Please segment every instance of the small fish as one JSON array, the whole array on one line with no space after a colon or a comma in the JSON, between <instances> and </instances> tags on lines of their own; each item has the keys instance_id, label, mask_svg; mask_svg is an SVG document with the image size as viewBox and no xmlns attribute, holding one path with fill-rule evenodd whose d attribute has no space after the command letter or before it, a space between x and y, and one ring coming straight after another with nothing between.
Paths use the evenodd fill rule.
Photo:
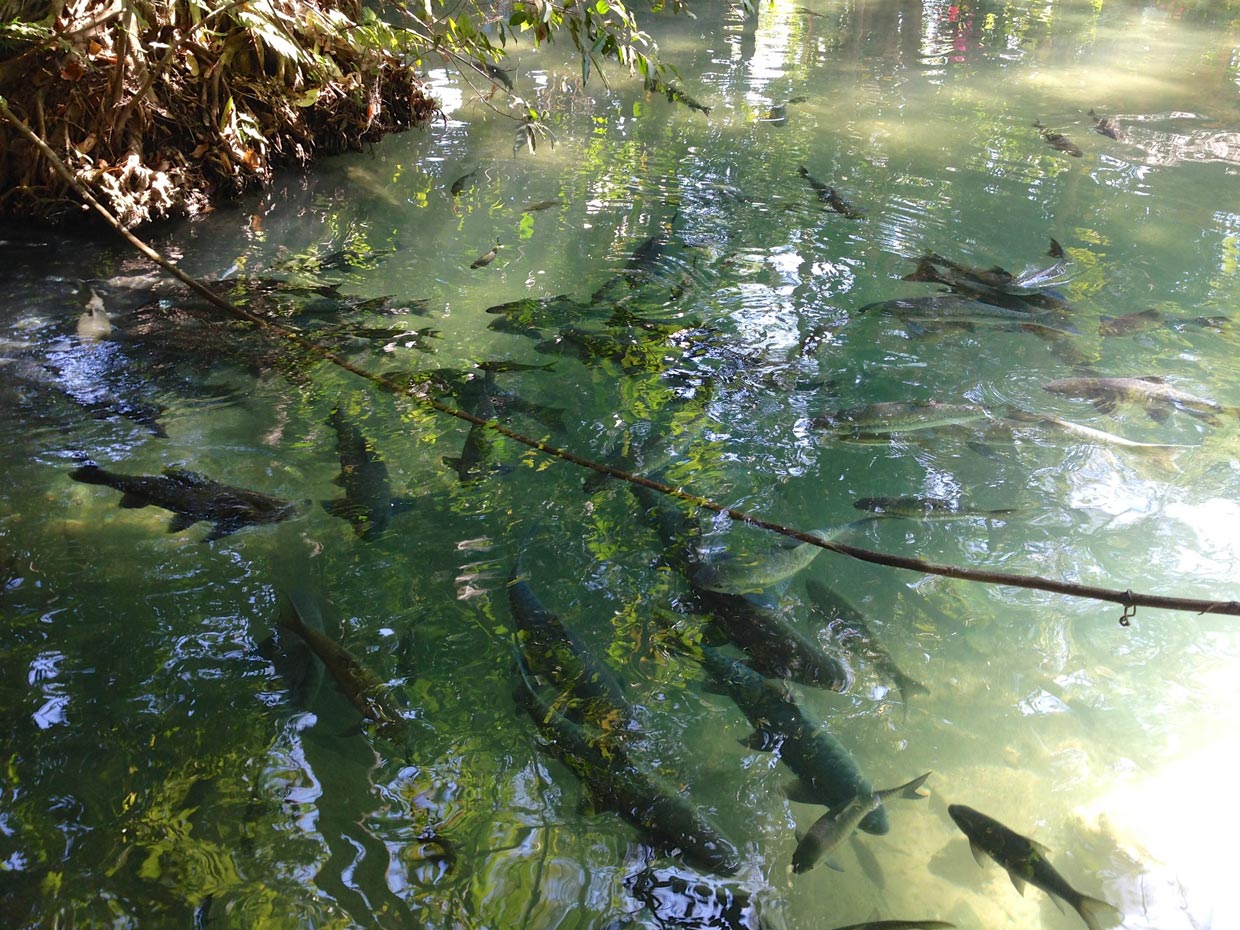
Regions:
<instances>
[{"instance_id":1,"label":"small fish","mask_svg":"<svg viewBox=\"0 0 1240 930\"><path fill-rule=\"evenodd\" d=\"M1161 326L1167 322L1167 316L1156 309L1151 308L1117 317L1105 316L1100 316L1099 334L1103 336L1121 336L1141 332Z\"/></svg>"},{"instance_id":2,"label":"small fish","mask_svg":"<svg viewBox=\"0 0 1240 930\"><path fill-rule=\"evenodd\" d=\"M1149 456L1168 468L1174 465L1174 453L1195 447L1191 445L1137 442L1120 436L1045 414L1034 414L1008 409L1006 420L1016 424L1023 423L1051 427L1064 435L1083 442L1115 448Z\"/></svg>"},{"instance_id":3,"label":"small fish","mask_svg":"<svg viewBox=\"0 0 1240 930\"><path fill-rule=\"evenodd\" d=\"M500 244L498 238L495 246L485 253L480 256L471 263L470 268L475 269L488 265L495 260Z\"/></svg>"},{"instance_id":4,"label":"small fish","mask_svg":"<svg viewBox=\"0 0 1240 930\"><path fill-rule=\"evenodd\" d=\"M792 859L793 872L798 873L808 871L819 861L830 855L845 839L853 834L862 820L884 801L897 795L906 799L924 799L927 795L919 790L932 772L926 773L901 786L876 791L868 795L858 795L844 805L829 811L820 817L799 840ZM838 871L843 871L828 859L827 864Z\"/></svg>"},{"instance_id":5,"label":"small fish","mask_svg":"<svg viewBox=\"0 0 1240 930\"><path fill-rule=\"evenodd\" d=\"M1185 392L1173 387L1160 377L1146 376L1131 378L1105 378L1079 377L1058 379L1043 386L1045 391L1055 394L1090 400L1099 411L1108 414L1114 413L1120 403L1125 402L1142 406L1151 419L1159 423L1165 422L1173 410L1179 410L1213 425L1218 423L1218 414L1240 414L1240 408L1226 407L1214 401Z\"/></svg>"},{"instance_id":6,"label":"small fish","mask_svg":"<svg viewBox=\"0 0 1240 930\"><path fill-rule=\"evenodd\" d=\"M473 188L477 182L477 177L480 169L477 168L457 178L452 184L450 188L451 196L456 197Z\"/></svg>"},{"instance_id":7,"label":"small fish","mask_svg":"<svg viewBox=\"0 0 1240 930\"><path fill-rule=\"evenodd\" d=\"M170 467L157 476L139 476L114 473L89 462L70 472L70 477L79 482L109 486L123 493L119 505L123 508L140 508L153 505L174 512L167 532L179 532L200 521L210 522L213 526L204 541L213 541L248 526L280 522L295 516L298 506L293 502L252 491L228 486L183 469Z\"/></svg>"},{"instance_id":8,"label":"small fish","mask_svg":"<svg viewBox=\"0 0 1240 930\"><path fill-rule=\"evenodd\" d=\"M1119 124L1114 118L1108 117L1099 117L1092 108L1088 114L1094 121L1094 131L1119 141L1125 141L1126 135Z\"/></svg>"},{"instance_id":9,"label":"small fish","mask_svg":"<svg viewBox=\"0 0 1240 930\"><path fill-rule=\"evenodd\" d=\"M946 520L1003 517L1015 513L1014 509L981 510L962 505L959 500L912 496L898 497L876 497L859 499L854 502L854 508L880 515L916 520Z\"/></svg>"},{"instance_id":10,"label":"small fish","mask_svg":"<svg viewBox=\"0 0 1240 930\"><path fill-rule=\"evenodd\" d=\"M968 839L972 853L980 866L986 864L982 854L991 858L1006 870L1018 892L1022 893L1027 882L1055 898L1060 898L1076 910L1090 930L1101 930L1101 920L1120 917L1115 908L1103 901L1088 897L1073 889L1046 859L1047 849L1039 843L1016 833L996 820L965 805L953 804L948 807L949 814Z\"/></svg>"},{"instance_id":11,"label":"small fish","mask_svg":"<svg viewBox=\"0 0 1240 930\"><path fill-rule=\"evenodd\" d=\"M854 206L841 195L835 188L824 183L813 177L803 165L798 168L799 175L806 180L822 202L826 204L834 211L849 218L858 219L865 215L865 211Z\"/></svg>"},{"instance_id":12,"label":"small fish","mask_svg":"<svg viewBox=\"0 0 1240 930\"><path fill-rule=\"evenodd\" d=\"M960 404L946 404L933 401L923 402L894 401L876 403L858 407L842 409L815 417L811 421L811 426L828 431L837 437L883 435L939 428L945 426L972 424L993 419L990 411L978 405Z\"/></svg>"},{"instance_id":13,"label":"small fish","mask_svg":"<svg viewBox=\"0 0 1240 930\"><path fill-rule=\"evenodd\" d=\"M526 205L521 212L526 213L537 212L561 205L563 201L556 199L550 199L531 203Z\"/></svg>"},{"instance_id":14,"label":"small fish","mask_svg":"<svg viewBox=\"0 0 1240 930\"><path fill-rule=\"evenodd\" d=\"M1056 133L1045 127L1039 121L1034 123L1034 128L1040 129L1045 140L1052 147L1073 157L1083 157L1083 152L1079 147L1064 135Z\"/></svg>"}]
</instances>

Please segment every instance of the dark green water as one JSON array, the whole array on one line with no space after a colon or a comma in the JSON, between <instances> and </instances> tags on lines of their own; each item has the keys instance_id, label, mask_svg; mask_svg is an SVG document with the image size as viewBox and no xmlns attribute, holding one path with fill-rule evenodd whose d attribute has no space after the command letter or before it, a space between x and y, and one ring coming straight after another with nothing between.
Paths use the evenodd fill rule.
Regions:
<instances>
[{"instance_id":1,"label":"dark green water","mask_svg":"<svg viewBox=\"0 0 1240 930\"><path fill-rule=\"evenodd\" d=\"M469 427L324 364L285 363L235 326L169 325L122 276L146 270L119 246L6 230L0 364L0 707L7 737L0 776L0 914L6 927L608 928L715 925L673 888L677 878L748 892L757 904L733 925L823 929L880 917L945 919L963 928L1083 927L1035 889L1019 897L998 865L976 866L946 806L967 803L1041 842L1075 888L1117 906L1129 930L1228 928L1240 920L1228 856L1240 809L1225 786L1235 768L1240 644L1232 620L1141 610L1125 629L1114 606L894 572L824 553L802 574L765 592L785 620L834 651L806 596L810 577L849 597L906 674L930 689L904 706L875 661L845 654L855 681L846 693L790 686L881 789L932 769L928 801L889 803L890 832L838 852L843 871L788 872L796 839L824 810L785 797L791 774L775 757L737 744L752 729L729 698L704 691L700 668L669 650L658 617L695 625L688 589L630 491L616 482L583 488L587 473L499 439L478 479L464 483L442 459L461 455ZM1162 423L1132 404L1108 413L1043 388L1058 377L1155 377L1225 405L1240 405L1240 39L1227 12L1137 5L815 4L765 7L756 19L722 6L649 26L709 115L650 96L619 72L582 87L579 66L554 49L517 56L516 87L553 133L514 154L516 104L499 91L486 106L454 76L433 73L447 121L330 162L268 194L149 238L204 278L270 276L388 302L359 308L303 295L265 304L373 372L465 368L496 359L554 367L495 374L497 387L560 412L557 420L503 407L501 421L584 455L646 470L730 505L807 530L855 519L857 498L920 494L1015 513L955 522L880 521L858 529L851 541L900 554L1139 591L1229 600L1240 596L1240 420L1226 412L1213 424L1175 410ZM549 753L515 700L507 580L524 538L529 585L621 677L644 736L634 755L713 816L744 860L731 880L699 873L584 799L580 780ZM872 302L939 293L935 285L901 280L928 251L973 267L1042 268L1051 237L1066 250L1064 335L990 324L945 331L858 309ZM387 683L408 725L396 739L364 728L330 679L299 705L266 649L281 589L324 592L327 631ZM303 502L297 518L204 542L207 524L169 534L167 510L118 508L120 493L67 477L85 457L124 474L153 474L174 463L228 484ZM1048 414L1132 441L1189 446L1164 455L1045 428L986 437L968 429L860 443L823 439L812 418L865 403L933 401ZM342 403L386 462L394 492L413 502L382 531L362 537L318 503L342 496L332 408ZM581 305L529 335L496 331L488 306L562 294ZM101 340L79 336L78 280L95 280L113 327ZM714 549L763 552L762 534L701 518ZM797 171L802 166L866 212L855 220L825 208ZM1151 309L1160 316L1140 331L1104 336L1104 319ZM1049 146L1035 120L1080 146L1080 158ZM578 358L569 323L595 335L594 354ZM1121 139L1098 134L1090 112L1119 121ZM662 247L636 271L631 257L653 235ZM347 248L350 259L325 270L311 260ZM355 331L383 326L422 334L383 338ZM453 198L451 183L477 168L476 184ZM645 322L614 326L617 305ZM141 405L161 410L155 436ZM469 267L499 239L495 261Z\"/></svg>"}]
</instances>

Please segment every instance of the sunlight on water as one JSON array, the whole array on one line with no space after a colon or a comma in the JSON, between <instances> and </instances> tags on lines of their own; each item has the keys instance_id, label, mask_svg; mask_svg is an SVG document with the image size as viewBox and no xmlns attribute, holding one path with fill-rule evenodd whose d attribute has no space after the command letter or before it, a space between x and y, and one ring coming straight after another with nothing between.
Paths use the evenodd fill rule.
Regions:
<instances>
[{"instance_id":1,"label":"sunlight on water","mask_svg":"<svg viewBox=\"0 0 1240 930\"><path fill-rule=\"evenodd\" d=\"M970 805L1039 843L1072 888L1118 907L1125 930L1220 930L1240 923L1229 852L1240 814L1227 782L1240 761L1229 723L1240 715L1235 618L1142 609L1123 627L1121 606L914 574L797 550L705 512L690 514L364 383L200 311L113 244L5 234L22 258L0 272L0 425L6 481L0 489L0 697L9 737L0 807L0 911L7 927L165 927L833 928L872 919L936 919L962 927L1079 929L1083 918L1035 888L1021 896L996 862L975 863L948 805ZM850 544L935 561L1165 595L1240 599L1239 218L1231 201L1240 154L1240 61L1230 12L1090 3L778 2L749 15L737 4L647 20L696 109L612 71L587 83L564 47L510 48L514 93L440 69L428 75L445 117L193 223L150 233L188 268L351 360L480 418L798 528L838 532ZM727 877L698 866L690 842L652 844L620 816L574 739L530 694L568 654L522 676L513 655L530 637L520 581L617 683L593 714L611 766L630 765L696 811L736 852ZM816 733L829 733L875 790L930 772L926 800L887 799L888 834L858 833L805 875L790 871L799 838L827 809L793 784L785 703L752 720L696 641L720 648L765 629L809 667L750 648ZM233 527L215 509L178 516L76 470L88 459L122 476L157 475L168 465L288 502L282 518ZM324 672L313 629L358 663ZM1115 394L1063 379L1150 378ZM106 322L84 309L84 280L105 301ZM945 520L893 513L932 498ZM531 106L544 120L533 140L518 125ZM825 668L851 683L843 693L812 677ZM925 302L969 286L976 301ZM683 810L668 800L652 833Z\"/></svg>"}]
</instances>

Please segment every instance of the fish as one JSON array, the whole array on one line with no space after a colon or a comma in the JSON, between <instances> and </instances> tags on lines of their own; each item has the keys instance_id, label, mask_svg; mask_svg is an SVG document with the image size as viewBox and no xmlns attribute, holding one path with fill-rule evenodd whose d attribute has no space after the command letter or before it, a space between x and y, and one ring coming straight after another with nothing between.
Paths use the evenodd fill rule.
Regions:
<instances>
[{"instance_id":1,"label":"fish","mask_svg":"<svg viewBox=\"0 0 1240 930\"><path fill-rule=\"evenodd\" d=\"M473 188L477 183L479 168L475 169L457 178L450 187L450 193L454 198Z\"/></svg>"},{"instance_id":2,"label":"fish","mask_svg":"<svg viewBox=\"0 0 1240 930\"><path fill-rule=\"evenodd\" d=\"M712 107L703 104L690 96L674 81L664 81L656 77L651 76L646 78L645 85L646 90L653 93L664 94L669 102L679 102L693 110L699 111L706 115L710 114Z\"/></svg>"},{"instance_id":3,"label":"fish","mask_svg":"<svg viewBox=\"0 0 1240 930\"><path fill-rule=\"evenodd\" d=\"M1034 123L1034 128L1040 129L1045 140L1052 148L1065 153L1073 157L1083 157L1083 152L1079 147L1064 135L1055 132L1045 127L1039 121Z\"/></svg>"},{"instance_id":4,"label":"fish","mask_svg":"<svg viewBox=\"0 0 1240 930\"><path fill-rule=\"evenodd\" d=\"M1163 325L1167 320L1166 315L1154 308L1144 309L1118 317L1100 316L1099 334L1103 336L1121 336L1143 331Z\"/></svg>"},{"instance_id":5,"label":"fish","mask_svg":"<svg viewBox=\"0 0 1240 930\"><path fill-rule=\"evenodd\" d=\"M774 752L787 767L798 776L798 782L786 792L792 800L834 808L859 795L872 795L874 789L851 754L828 730L824 724L809 717L789 696L785 688L746 665L709 646L695 647L692 657L700 661L706 672L708 689L728 694L755 728L744 744L751 749ZM859 829L872 834L886 834L890 827L882 803L859 820Z\"/></svg>"},{"instance_id":6,"label":"fish","mask_svg":"<svg viewBox=\"0 0 1240 930\"><path fill-rule=\"evenodd\" d=\"M897 497L874 497L855 500L853 506L857 509L880 515L924 521L1005 517L1018 512L1014 509L998 509L988 510L971 508L961 504L959 500L912 496Z\"/></svg>"},{"instance_id":7,"label":"fish","mask_svg":"<svg viewBox=\"0 0 1240 930\"><path fill-rule=\"evenodd\" d=\"M526 213L536 212L562 205L563 201L556 199L550 199L531 203L526 205L521 212Z\"/></svg>"},{"instance_id":8,"label":"fish","mask_svg":"<svg viewBox=\"0 0 1240 930\"><path fill-rule=\"evenodd\" d=\"M298 505L294 502L254 491L232 487L177 467L167 467L157 476L126 475L109 471L92 462L88 462L68 473L72 479L84 483L108 486L123 493L118 506L125 508L159 507L174 512L167 532L179 532L200 521L210 522L213 526L204 541L213 541L248 526L276 523L297 515Z\"/></svg>"},{"instance_id":9,"label":"fish","mask_svg":"<svg viewBox=\"0 0 1240 930\"><path fill-rule=\"evenodd\" d=\"M906 322L983 325L1013 325L1031 332L1057 335L1076 335L1070 324L1049 322L1047 318L1038 314L953 295L939 295L926 297L902 298L873 303L862 307L859 313L876 311L894 316Z\"/></svg>"},{"instance_id":10,"label":"fish","mask_svg":"<svg viewBox=\"0 0 1240 930\"><path fill-rule=\"evenodd\" d=\"M533 672L551 681L561 691L562 701L556 701L557 710L568 708L567 716L571 719L590 723L602 730L628 729L634 718L633 709L616 674L606 665L598 661L577 635L541 603L526 580L521 550L516 559L507 583L508 600L516 629L516 639L526 666Z\"/></svg>"},{"instance_id":11,"label":"fish","mask_svg":"<svg viewBox=\"0 0 1240 930\"><path fill-rule=\"evenodd\" d=\"M903 672L870 628L863 615L855 606L817 579L811 578L806 581L807 594L830 635L846 650L873 664L876 669L893 684L905 705L912 697L929 695L929 689Z\"/></svg>"},{"instance_id":12,"label":"fish","mask_svg":"<svg viewBox=\"0 0 1240 930\"><path fill-rule=\"evenodd\" d=\"M1154 376L1127 378L1110 378L1078 377L1058 379L1043 386L1048 393L1091 400L1098 410L1107 414L1114 413L1121 401L1142 406L1151 419L1159 423L1165 422L1173 410L1179 410L1213 425L1218 423L1220 414L1240 415L1240 408L1224 406L1214 401L1182 391L1168 384L1164 379Z\"/></svg>"},{"instance_id":13,"label":"fish","mask_svg":"<svg viewBox=\"0 0 1240 930\"><path fill-rule=\"evenodd\" d=\"M1051 237L1047 255L1057 260L1047 267L1022 273L1014 278L1011 287L1023 289L1039 288L1063 282L1067 273L1068 258L1060 243Z\"/></svg>"},{"instance_id":14,"label":"fish","mask_svg":"<svg viewBox=\"0 0 1240 930\"><path fill-rule=\"evenodd\" d=\"M500 241L497 239L495 246L481 255L471 263L470 268L475 269L486 266L495 260L498 251L501 245Z\"/></svg>"},{"instance_id":15,"label":"fish","mask_svg":"<svg viewBox=\"0 0 1240 930\"><path fill-rule=\"evenodd\" d=\"M1167 466L1174 465L1174 453L1196 447L1192 445L1137 442L1111 433L1078 424L1052 415L1031 413L1010 409L1004 418L1012 425L1026 424L1051 427L1065 436L1087 443L1125 450L1138 454L1145 454Z\"/></svg>"},{"instance_id":16,"label":"fish","mask_svg":"<svg viewBox=\"0 0 1240 930\"><path fill-rule=\"evenodd\" d=\"M342 499L322 501L322 505L327 512L350 523L358 536L369 538L380 534L386 529L391 516L409 509L414 502L410 499L392 496L387 464L353 421L338 404L330 413L329 422L336 432L338 453L341 465L341 473L335 480L345 491Z\"/></svg>"},{"instance_id":17,"label":"fish","mask_svg":"<svg viewBox=\"0 0 1240 930\"><path fill-rule=\"evenodd\" d=\"M949 815L969 840L970 848L979 865L985 865L983 854L991 858L1006 870L1018 892L1023 893L1026 883L1033 885L1052 897L1062 899L1077 912L1090 930L1102 930L1100 921L1121 916L1117 909L1104 901L1086 896L1072 888L1068 883L1051 865L1046 857L1048 850L1041 844L1017 833L996 820L965 805L953 804L948 807Z\"/></svg>"},{"instance_id":18,"label":"fish","mask_svg":"<svg viewBox=\"0 0 1240 930\"><path fill-rule=\"evenodd\" d=\"M800 837L792 859L792 865L794 873L802 873L811 869L819 861L830 855L848 837L852 835L861 821L878 807L883 801L896 796L907 799L924 799L927 795L918 790L932 773L928 772L898 787L878 790L869 795L858 795L839 808L829 811L823 815ZM843 871L828 859L827 864L838 871Z\"/></svg>"},{"instance_id":19,"label":"fish","mask_svg":"<svg viewBox=\"0 0 1240 930\"><path fill-rule=\"evenodd\" d=\"M474 415L486 421L486 423L473 423L468 433L460 456L444 456L442 462L456 472L461 483L469 483L482 477L493 445L493 431L488 424L498 417L492 398L494 381L492 372L484 372L484 384L482 390L478 392L477 399L472 411Z\"/></svg>"},{"instance_id":20,"label":"fish","mask_svg":"<svg viewBox=\"0 0 1240 930\"><path fill-rule=\"evenodd\" d=\"M954 272L963 279L967 279L993 289L1001 289L1011 284L1014 278L1012 274L1000 266L992 266L987 269L962 264L946 258L930 250L918 261L950 270Z\"/></svg>"},{"instance_id":21,"label":"fish","mask_svg":"<svg viewBox=\"0 0 1240 930\"><path fill-rule=\"evenodd\" d=\"M812 418L809 424L814 428L827 430L837 436L864 436L911 432L955 425L974 424L993 419L992 413L980 405L962 404L945 404L934 401L922 402L891 401L841 409Z\"/></svg>"},{"instance_id":22,"label":"fish","mask_svg":"<svg viewBox=\"0 0 1240 930\"><path fill-rule=\"evenodd\" d=\"M950 267L939 268L926 256L918 260L915 271L903 276L901 280L944 284L957 294L986 303L1012 310L1035 314L1051 310L1064 310L1068 308L1067 301L1053 292L1019 288L1011 282L1015 280L1008 273L1006 283L988 283Z\"/></svg>"},{"instance_id":23,"label":"fish","mask_svg":"<svg viewBox=\"0 0 1240 930\"><path fill-rule=\"evenodd\" d=\"M278 627L301 637L321 660L342 694L364 719L374 724L378 734L391 738L401 735L407 727L407 721L397 708L391 691L383 681L339 643L314 627L317 615L303 613L309 602L304 596L282 592L279 602Z\"/></svg>"},{"instance_id":24,"label":"fish","mask_svg":"<svg viewBox=\"0 0 1240 930\"><path fill-rule=\"evenodd\" d=\"M271 661L277 673L286 683L289 702L299 710L309 710L320 690L325 676L325 665L305 639L291 630L278 626L276 631L259 645L259 654ZM324 633L323 611L318 593L310 589L300 582L293 582L280 594L289 600L291 609L296 610L308 628Z\"/></svg>"},{"instance_id":25,"label":"fish","mask_svg":"<svg viewBox=\"0 0 1240 930\"><path fill-rule=\"evenodd\" d=\"M744 594L763 590L791 577L808 567L824 549L820 546L806 541L795 546L779 548L757 556L745 557L726 555L716 560L700 562L689 574L689 579L695 588L723 594ZM824 541L830 541L869 522L871 518L864 518L839 526L808 531L810 535Z\"/></svg>"},{"instance_id":26,"label":"fish","mask_svg":"<svg viewBox=\"0 0 1240 930\"><path fill-rule=\"evenodd\" d=\"M575 723L544 699L533 686L518 655L518 664L524 684L518 686L517 699L531 717L546 741L546 748L570 769L585 785L590 798L596 808L611 811L662 846L678 852L689 864L723 875L734 875L740 870L741 862L739 851L706 814L663 779L638 767L630 758L623 745L605 734Z\"/></svg>"},{"instance_id":27,"label":"fish","mask_svg":"<svg viewBox=\"0 0 1240 930\"><path fill-rule=\"evenodd\" d=\"M856 219L864 217L865 211L856 207L848 201L833 187L822 182L811 175L803 164L798 170L799 175L806 180L817 195L819 199L834 211L849 218Z\"/></svg>"},{"instance_id":28,"label":"fish","mask_svg":"<svg viewBox=\"0 0 1240 930\"><path fill-rule=\"evenodd\" d=\"M112 333L113 327L102 298L87 282L81 282L78 289L78 298L83 306L83 311L77 322L76 329L78 338L88 342L105 338Z\"/></svg>"},{"instance_id":29,"label":"fish","mask_svg":"<svg viewBox=\"0 0 1240 930\"><path fill-rule=\"evenodd\" d=\"M1125 141L1126 135L1116 119L1109 117L1099 117L1092 108L1088 114L1094 121L1094 131L1119 141Z\"/></svg>"}]
</instances>

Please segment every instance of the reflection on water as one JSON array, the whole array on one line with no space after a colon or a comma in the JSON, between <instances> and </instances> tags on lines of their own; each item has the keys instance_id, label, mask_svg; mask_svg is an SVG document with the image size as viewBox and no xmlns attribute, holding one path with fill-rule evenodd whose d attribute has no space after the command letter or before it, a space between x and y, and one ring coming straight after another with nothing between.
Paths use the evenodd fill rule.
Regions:
<instances>
[{"instance_id":1,"label":"reflection on water","mask_svg":"<svg viewBox=\"0 0 1240 930\"><path fill-rule=\"evenodd\" d=\"M879 917L947 920L960 927L1081 927L1040 892L1018 896L997 864L977 867L946 806L967 803L1042 844L1070 885L1119 907L1128 930L1222 927L1240 908L1223 869L1240 810L1220 787L1236 761L1224 725L1240 708L1233 670L1240 648L1228 619L1142 612L1124 629L1118 608L879 569L827 554L780 581L793 554L750 530L647 498L405 399L370 393L360 380L216 316L106 242L29 243L6 231L0 379L5 482L0 487L0 701L8 735L0 816L0 910L9 926L411 927L834 927ZM856 501L886 498L888 514L852 529L857 544L930 559L1158 593L1233 599L1240 554L1233 500L1240 451L1237 216L1229 199L1240 120L1235 49L1224 13L1087 4L777 3L748 18L737 5L652 24L700 112L617 75L582 86L579 64L519 48L516 102L433 72L448 121L334 161L272 193L153 238L246 307L295 326L352 362L489 421L807 530L857 520ZM794 758L793 719L817 720L877 789L932 771L927 803L890 805L888 835L859 833L808 874L788 874L797 839L825 810L802 785L816 761ZM572 638L543 646L601 661L635 709L636 733L540 690L542 727L523 710L533 687L517 671L508 582L523 544L527 579ZM68 479L87 458L119 474L155 476L171 465L298 504L297 518L208 541L161 506ZM640 792L585 763L610 756L709 820L739 851L735 876L699 873L668 842L652 843L615 812ZM776 685L763 727L697 641L738 659L740 640L754 665L792 653L845 663L848 689ZM1147 377L1222 406L1187 408L1047 389L1058 380ZM551 132L534 153L512 142L523 104L535 106ZM288 598L327 645L279 620ZM696 587L709 574L746 581L744 593ZM101 297L108 325L82 303Z\"/></svg>"}]
</instances>

